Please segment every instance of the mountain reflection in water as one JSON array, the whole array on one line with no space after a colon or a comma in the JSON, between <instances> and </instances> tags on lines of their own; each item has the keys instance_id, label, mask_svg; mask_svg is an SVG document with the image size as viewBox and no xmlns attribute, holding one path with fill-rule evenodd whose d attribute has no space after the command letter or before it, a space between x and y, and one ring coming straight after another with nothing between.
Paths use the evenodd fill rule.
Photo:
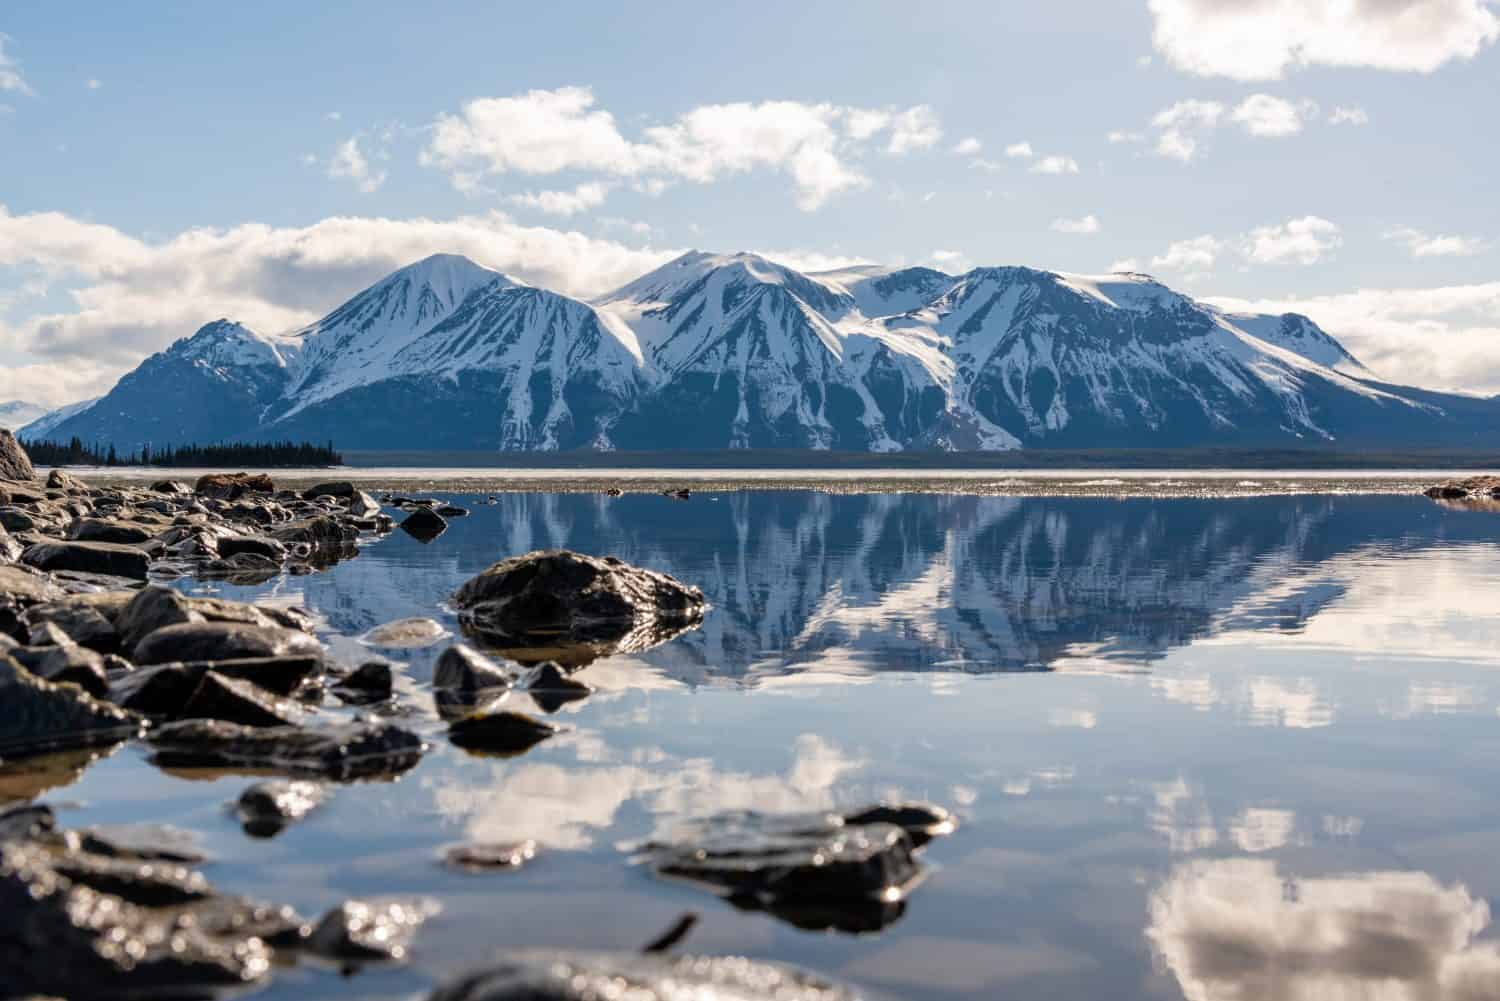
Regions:
<instances>
[{"instance_id":1,"label":"mountain reflection in water","mask_svg":"<svg viewBox=\"0 0 1500 1001\"><path fill-rule=\"evenodd\" d=\"M203 836L216 884L315 911L340 894L421 894L442 901L406 968L341 979L288 972L257 998L414 998L436 980L505 947L635 948L687 909L703 915L687 948L789 961L907 1000L1082 998L1208 1001L1476 1001L1500 998L1500 951L1490 909L1500 897L1500 803L1493 791L1500 732L1500 515L1447 509L1418 497L1336 496L1126 500L749 492L669 500L663 497L526 494L452 498L472 511L429 547L398 533L321 574L255 585L183 584L198 590L305 605L320 616L333 651L350 661L370 654L352 638L392 620L429 615L458 630L447 599L460 583L501 557L552 546L616 556L701 586L712 605L701 627L644 652L602 658L577 675L596 690L547 716L566 731L515 759L473 758L448 744L428 696L431 661L444 646L403 652L395 684L423 709L410 719L435 749L399 782L341 789L323 809L273 841L249 842L221 805L241 792L243 779L183 783L155 771L133 750L12 777L9 789L47 789L48 801L87 803L70 821L167 823ZM785 915L743 910L631 863L631 847L722 811L840 811L886 797L935 801L959 816L957 830L926 848L931 877L866 933L807 931ZM479 878L439 867L440 850L458 841L539 842L538 859L516 872ZM502 707L541 712L518 690Z\"/></svg>"}]
</instances>

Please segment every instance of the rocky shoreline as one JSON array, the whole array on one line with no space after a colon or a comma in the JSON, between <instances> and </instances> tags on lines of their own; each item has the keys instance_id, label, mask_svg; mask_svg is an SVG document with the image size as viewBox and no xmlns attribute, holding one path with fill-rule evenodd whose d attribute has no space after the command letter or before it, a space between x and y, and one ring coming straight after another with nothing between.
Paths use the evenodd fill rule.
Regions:
<instances>
[{"instance_id":1,"label":"rocky shoreline","mask_svg":"<svg viewBox=\"0 0 1500 1001\"><path fill-rule=\"evenodd\" d=\"M255 774L231 807L250 838L274 837L353 785L399 779L442 738L468 754L516 756L562 731L545 719L499 707L511 689L524 688L544 713L590 696L593 688L575 675L600 656L650 648L699 625L707 606L699 589L617 560L552 550L502 560L461 587L452 599L468 636L501 660L459 643L441 653L430 685L443 731L410 725L387 662L341 663L329 654L306 611L187 595L166 585L183 577L249 583L325 569L399 527L431 544L463 510L413 496L375 498L346 481L287 491L263 474L208 474L191 485L175 481L92 486L56 469L41 483L16 441L0 433L0 766L75 775L111 749L133 741L167 774ZM0 813L0 998L45 995L84 999L200 995L262 983L278 969L308 960L345 969L401 961L437 903L421 898L334 901L319 919L214 889L195 854L59 825L43 780ZM706 818L679 842L645 849L651 872L696 883L739 907L759 909L800 926L851 931L879 929L895 917L922 875L921 846L952 827L946 812L931 807L879 805L842 816ZM503 954L489 967L439 987L432 998L580 1000L623 985L641 1001L668 1001L690 983L701 998L722 1001L852 1001L862 993L788 968L732 958L521 951ZM520 869L547 846L531 843L453 845L443 861L456 871L474 874ZM432 620L414 619L379 627L379 643L395 648L437 643L447 632Z\"/></svg>"}]
</instances>

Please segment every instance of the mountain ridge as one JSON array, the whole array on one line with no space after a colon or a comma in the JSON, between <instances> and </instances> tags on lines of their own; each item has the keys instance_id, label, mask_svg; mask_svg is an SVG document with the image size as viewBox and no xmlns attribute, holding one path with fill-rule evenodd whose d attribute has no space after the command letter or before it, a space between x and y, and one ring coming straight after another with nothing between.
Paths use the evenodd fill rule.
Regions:
<instances>
[{"instance_id":1,"label":"mountain ridge","mask_svg":"<svg viewBox=\"0 0 1500 1001\"><path fill-rule=\"evenodd\" d=\"M877 452L1035 448L1418 444L1446 447L1492 445L1498 402L1384 383L1307 316L1226 313L1137 272L1090 276L1016 266L975 268L956 276L931 268L869 265L808 274L753 254L691 251L591 301L532 286L457 255L435 255L396 270L301 330L267 336L222 320L150 357L99 401L51 425L50 433L133 447L199 440L303 437L351 448L525 451L792 448Z\"/></svg>"}]
</instances>

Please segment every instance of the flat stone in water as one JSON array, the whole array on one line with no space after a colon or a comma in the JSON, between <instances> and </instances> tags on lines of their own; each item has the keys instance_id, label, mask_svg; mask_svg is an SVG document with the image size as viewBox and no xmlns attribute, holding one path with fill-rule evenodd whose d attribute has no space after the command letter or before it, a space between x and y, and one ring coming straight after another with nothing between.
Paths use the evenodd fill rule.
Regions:
<instances>
[{"instance_id":1,"label":"flat stone in water","mask_svg":"<svg viewBox=\"0 0 1500 1001\"><path fill-rule=\"evenodd\" d=\"M463 975L431 992L426 1001L599 1001L608 997L631 1001L872 1001L860 991L787 966L735 957L704 957L685 955L533 951L502 955L483 968Z\"/></svg>"},{"instance_id":2,"label":"flat stone in water","mask_svg":"<svg viewBox=\"0 0 1500 1001\"><path fill-rule=\"evenodd\" d=\"M524 714L510 711L501 711L472 716L452 722L448 730L450 742L469 751L496 753L503 755L519 754L544 741L558 732L557 727Z\"/></svg>"},{"instance_id":3,"label":"flat stone in water","mask_svg":"<svg viewBox=\"0 0 1500 1001\"><path fill-rule=\"evenodd\" d=\"M468 872L512 871L520 868L536 857L537 845L533 839L516 842L492 842L470 843L451 846L443 852L443 862L450 867Z\"/></svg>"},{"instance_id":4,"label":"flat stone in water","mask_svg":"<svg viewBox=\"0 0 1500 1001\"><path fill-rule=\"evenodd\" d=\"M98 574L144 581L148 577L149 559L144 551L134 546L103 542L79 542L49 541L30 546L22 554L22 562L40 569L50 571L74 571Z\"/></svg>"},{"instance_id":5,"label":"flat stone in water","mask_svg":"<svg viewBox=\"0 0 1500 1001\"><path fill-rule=\"evenodd\" d=\"M413 733L391 724L362 722L314 728L288 727L257 728L217 721L191 720L167 724L150 732L149 739L156 752L153 760L162 768L261 769L295 777L306 776L341 781L394 777L416 766L427 746Z\"/></svg>"},{"instance_id":6,"label":"flat stone in water","mask_svg":"<svg viewBox=\"0 0 1500 1001\"><path fill-rule=\"evenodd\" d=\"M152 717L179 718L207 672L211 670L229 678L244 679L276 695L288 696L323 667L322 657L273 657L163 664L143 667L121 677L112 684L110 699L117 704Z\"/></svg>"},{"instance_id":7,"label":"flat stone in water","mask_svg":"<svg viewBox=\"0 0 1500 1001\"><path fill-rule=\"evenodd\" d=\"M450 633L441 624L430 618L408 618L391 622L374 628L361 637L361 641L367 645L388 648L420 648L432 645L447 637Z\"/></svg>"}]
</instances>

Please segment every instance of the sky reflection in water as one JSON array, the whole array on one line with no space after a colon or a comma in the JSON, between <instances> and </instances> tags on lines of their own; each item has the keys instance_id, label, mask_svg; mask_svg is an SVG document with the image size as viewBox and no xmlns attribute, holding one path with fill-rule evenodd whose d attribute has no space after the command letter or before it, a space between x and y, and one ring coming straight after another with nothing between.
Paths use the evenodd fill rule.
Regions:
<instances>
[{"instance_id":1,"label":"sky reflection in water","mask_svg":"<svg viewBox=\"0 0 1500 1001\"><path fill-rule=\"evenodd\" d=\"M437 750L399 783L342 788L328 808L272 841L249 842L223 807L245 779L187 783L152 770L132 748L108 757L49 800L84 804L69 822L164 822L198 832L216 860L206 873L223 886L315 910L348 893L430 893L446 906L418 942L411 968L343 980L305 970L277 980L265 998L402 997L501 946L636 947L689 908L705 916L689 947L786 959L904 998L1466 999L1500 997L1500 960L1489 904L1500 895L1500 813L1492 779L1500 751L1500 516L1444 510L1418 497L1279 497L1229 500L1116 500L796 493L697 495L686 504L653 496L503 495L427 547L398 533L324 574L220 592L306 604L345 638L400 617L434 614L457 584L501 556L561 544L666 570L703 587L715 606L701 629L647 653L598 661L581 676L600 691L556 714L571 731L515 760L473 758L448 745L428 720ZM746 912L628 864L627 847L697 816L734 808L796 811L858 804L887 795L930 799L958 812L963 826L927 850L938 870L883 933L861 936L801 931L766 914ZM434 862L440 846L468 839L537 839L544 852L523 872L482 878L449 873ZM437 647L413 655L403 685L422 691Z\"/></svg>"}]
</instances>

